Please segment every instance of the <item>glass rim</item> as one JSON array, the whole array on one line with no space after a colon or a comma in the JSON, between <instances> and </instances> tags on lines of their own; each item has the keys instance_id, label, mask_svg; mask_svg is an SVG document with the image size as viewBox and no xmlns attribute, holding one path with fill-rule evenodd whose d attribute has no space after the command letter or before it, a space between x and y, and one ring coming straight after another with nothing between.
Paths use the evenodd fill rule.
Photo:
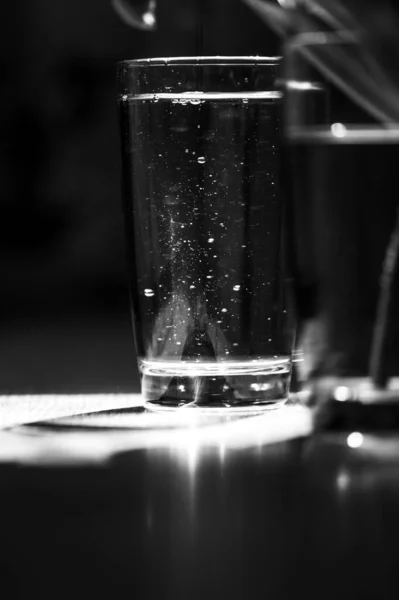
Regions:
<instances>
[{"instance_id":1,"label":"glass rim","mask_svg":"<svg viewBox=\"0 0 399 600\"><path fill-rule=\"evenodd\" d=\"M261 56L257 55L251 56L229 56L215 55L213 56L193 56L171 57L144 58L118 61L117 65L127 67L176 66L233 66L260 65L264 66L271 65L278 65L281 61L283 56Z\"/></svg>"},{"instance_id":2,"label":"glass rim","mask_svg":"<svg viewBox=\"0 0 399 600\"><path fill-rule=\"evenodd\" d=\"M355 45L358 44L358 39L355 33L348 31L337 31L333 32L315 31L309 32L302 32L294 34L291 39L287 41L286 48L294 50L306 46L340 45L341 46L351 44Z\"/></svg>"}]
</instances>

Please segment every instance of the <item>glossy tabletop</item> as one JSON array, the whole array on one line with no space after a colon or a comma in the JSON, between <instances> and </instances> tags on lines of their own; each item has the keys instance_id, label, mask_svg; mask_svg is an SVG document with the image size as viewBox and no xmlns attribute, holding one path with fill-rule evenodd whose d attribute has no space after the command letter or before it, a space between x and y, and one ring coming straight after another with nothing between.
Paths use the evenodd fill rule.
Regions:
<instances>
[{"instance_id":1,"label":"glossy tabletop","mask_svg":"<svg viewBox=\"0 0 399 600\"><path fill-rule=\"evenodd\" d=\"M170 416L143 412L139 396L118 395L88 396L0 397L2 428L0 435L0 499L2 530L0 549L1 585L5 598L165 598L269 598L273 600L296 598L396 598L398 594L399 486L399 438L393 432L378 437L357 432L313 434L311 414L297 402L278 410L238 420L224 417ZM78 413L92 413L87 416L67 417Z\"/></svg>"}]
</instances>

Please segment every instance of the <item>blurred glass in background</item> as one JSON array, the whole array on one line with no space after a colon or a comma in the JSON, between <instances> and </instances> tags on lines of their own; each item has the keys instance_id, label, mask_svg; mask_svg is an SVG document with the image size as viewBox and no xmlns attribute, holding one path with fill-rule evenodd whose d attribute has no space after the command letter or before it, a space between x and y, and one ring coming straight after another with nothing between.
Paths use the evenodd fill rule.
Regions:
<instances>
[{"instance_id":1,"label":"blurred glass in background","mask_svg":"<svg viewBox=\"0 0 399 600\"><path fill-rule=\"evenodd\" d=\"M366 380L376 390L375 401L381 401L395 388L397 398L398 380L399 322L397 316L399 296L398 258L399 248L399 207L397 199L397 163L399 148L399 108L398 46L399 5L391 0L302 0L271 2L263 0L246 0L263 20L285 38L285 132L288 166L284 180L288 193L288 220L291 225L288 237L295 284L300 343L303 347L302 379L312 384L319 398L323 381L337 403L343 400L334 390L348 384L345 400L363 398L363 386Z\"/></svg>"}]
</instances>

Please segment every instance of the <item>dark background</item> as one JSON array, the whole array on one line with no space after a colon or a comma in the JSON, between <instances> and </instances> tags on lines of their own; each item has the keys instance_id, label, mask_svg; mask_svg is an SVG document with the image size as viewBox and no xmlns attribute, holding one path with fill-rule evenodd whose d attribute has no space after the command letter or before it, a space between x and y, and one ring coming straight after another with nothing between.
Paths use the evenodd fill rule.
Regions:
<instances>
[{"instance_id":1,"label":"dark background","mask_svg":"<svg viewBox=\"0 0 399 600\"><path fill-rule=\"evenodd\" d=\"M125 25L113 11L110 0L20 0L14 3L2 3L0 23L0 272L1 276L0 295L0 393L125 391L139 390L126 279L125 244L120 195L120 170L118 117L116 108L115 63L120 60L144 57L191 55L196 54L199 0L159 0L157 31L152 33L134 30ZM279 52L278 41L239 0L201 0L201 11L204 15L203 54L256 54L273 55Z\"/></svg>"}]
</instances>

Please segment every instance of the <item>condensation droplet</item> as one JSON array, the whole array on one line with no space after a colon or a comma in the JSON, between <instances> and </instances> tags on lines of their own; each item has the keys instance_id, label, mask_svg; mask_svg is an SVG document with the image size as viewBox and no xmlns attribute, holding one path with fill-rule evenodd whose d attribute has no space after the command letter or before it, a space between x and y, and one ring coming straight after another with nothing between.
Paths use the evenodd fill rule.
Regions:
<instances>
[{"instance_id":1,"label":"condensation droplet","mask_svg":"<svg viewBox=\"0 0 399 600\"><path fill-rule=\"evenodd\" d=\"M151 297L155 295L155 293L152 289L146 288L144 291L144 295L147 297Z\"/></svg>"},{"instance_id":2,"label":"condensation droplet","mask_svg":"<svg viewBox=\"0 0 399 600\"><path fill-rule=\"evenodd\" d=\"M206 162L206 158L203 156L201 156L197 158L197 162L201 164L204 164Z\"/></svg>"}]
</instances>

